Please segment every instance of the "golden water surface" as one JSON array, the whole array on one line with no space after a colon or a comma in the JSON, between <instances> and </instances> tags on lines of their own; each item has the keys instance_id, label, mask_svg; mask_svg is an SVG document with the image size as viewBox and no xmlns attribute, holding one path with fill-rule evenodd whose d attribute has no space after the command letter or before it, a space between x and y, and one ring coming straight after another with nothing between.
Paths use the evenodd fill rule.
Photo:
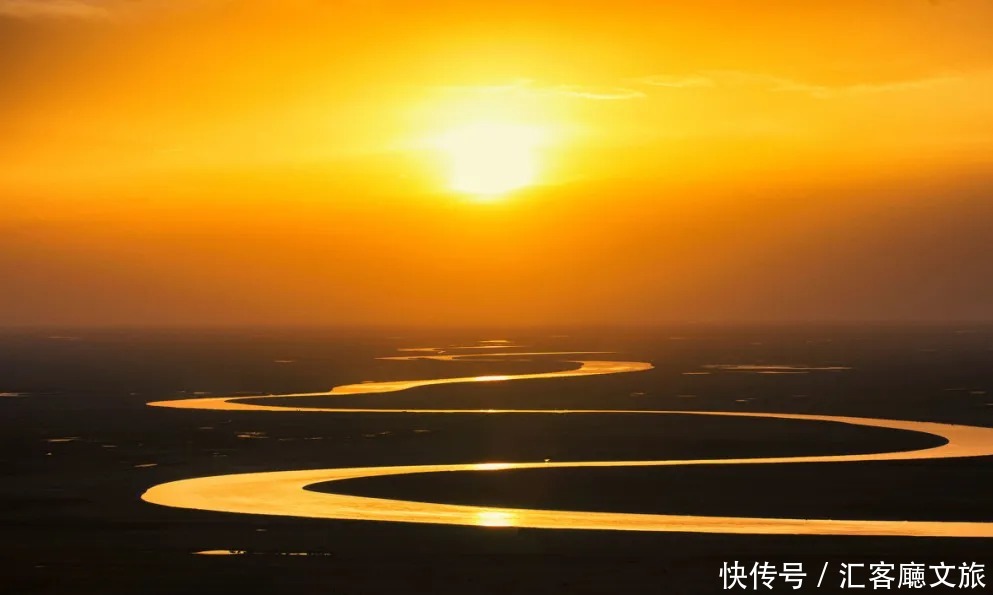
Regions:
<instances>
[{"instance_id":1,"label":"golden water surface","mask_svg":"<svg viewBox=\"0 0 993 595\"><path fill-rule=\"evenodd\" d=\"M993 537L993 522L914 521L737 517L713 515L680 515L529 509L459 505L323 493L305 489L315 484L368 477L447 472L496 472L509 469L640 467L695 465L738 465L915 460L986 456L993 455L993 428L937 423L822 415L712 411L507 409L401 409L280 407L246 402L262 398L347 395L395 392L425 385L570 377L645 371L653 367L646 362L583 360L575 370L544 373L377 382L338 386L327 392L241 397L202 398L152 402L151 406L189 409L330 412L352 414L448 414L607 415L611 414L688 415L799 420L904 430L942 437L947 443L936 447L908 451L839 455L716 459L537 462L492 462L460 464L339 468L235 474L186 479L154 486L141 495L145 501L165 506L222 512L332 519L525 528L764 534L853 535L956 537ZM437 355L416 356L449 360L473 356ZM484 357L504 357L540 354L512 353L488 354ZM561 356L578 352L555 352Z\"/></svg>"}]
</instances>

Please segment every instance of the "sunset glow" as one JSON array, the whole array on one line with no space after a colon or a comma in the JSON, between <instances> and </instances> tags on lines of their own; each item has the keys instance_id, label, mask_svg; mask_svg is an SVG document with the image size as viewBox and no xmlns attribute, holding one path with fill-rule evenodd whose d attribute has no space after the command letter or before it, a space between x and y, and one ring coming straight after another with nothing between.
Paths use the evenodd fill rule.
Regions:
<instances>
[{"instance_id":1,"label":"sunset glow","mask_svg":"<svg viewBox=\"0 0 993 595\"><path fill-rule=\"evenodd\" d=\"M956 320L993 317L993 277L980 256L993 250L984 222L993 218L993 35L993 3L986 0L843 2L609 2L333 2L51 0L0 0L1 61L0 122L0 278L16 291L1 292L0 318L23 324L528 324L708 321Z\"/></svg>"}]
</instances>

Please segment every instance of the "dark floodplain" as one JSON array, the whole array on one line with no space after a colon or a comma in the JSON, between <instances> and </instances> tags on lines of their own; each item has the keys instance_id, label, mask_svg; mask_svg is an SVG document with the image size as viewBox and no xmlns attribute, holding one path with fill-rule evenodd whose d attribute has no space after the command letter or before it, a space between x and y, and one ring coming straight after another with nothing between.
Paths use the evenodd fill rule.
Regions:
<instances>
[{"instance_id":1,"label":"dark floodplain","mask_svg":"<svg viewBox=\"0 0 993 595\"><path fill-rule=\"evenodd\" d=\"M445 333L408 330L325 331L277 330L23 330L0 333L0 473L0 520L5 583L12 593L213 592L533 592L718 592L723 561L803 562L815 576L826 561L833 571L821 591L838 587L841 562L981 562L993 567L993 543L983 539L781 536L517 529L336 521L245 515L167 508L140 501L141 493L159 483L200 476L316 468L499 462L762 457L879 452L933 447L942 441L930 436L893 430L801 421L668 415L363 414L178 410L147 407L145 403L165 399L323 391L337 385L367 381L533 373L570 369L569 355L450 361L376 359L415 353L397 349L437 346L449 353L483 353L481 341L508 340L506 351L610 351L599 358L648 361L656 367L646 372L588 377L428 386L390 394L272 400L273 405L393 408L428 409L628 409L767 412L856 416L993 426L993 327L961 325L949 327L861 327L478 330ZM696 515L993 522L993 459L648 468L561 469L429 474L350 480L311 488L381 498L491 506ZM235 556L194 555L207 550L244 550Z\"/></svg>"}]
</instances>

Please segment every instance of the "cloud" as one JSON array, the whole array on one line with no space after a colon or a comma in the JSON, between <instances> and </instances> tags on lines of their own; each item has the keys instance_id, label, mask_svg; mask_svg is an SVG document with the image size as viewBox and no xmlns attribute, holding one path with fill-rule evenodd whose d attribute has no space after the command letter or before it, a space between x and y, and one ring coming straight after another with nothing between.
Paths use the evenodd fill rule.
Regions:
<instances>
[{"instance_id":1,"label":"cloud","mask_svg":"<svg viewBox=\"0 0 993 595\"><path fill-rule=\"evenodd\" d=\"M487 85L466 85L443 87L447 92L464 93L485 95L491 94L559 95L597 101L638 99L647 96L643 91L626 87L608 86L566 85L539 85L528 79L518 79L507 83Z\"/></svg>"},{"instance_id":2,"label":"cloud","mask_svg":"<svg viewBox=\"0 0 993 595\"><path fill-rule=\"evenodd\" d=\"M79 21L100 21L121 18L138 18L166 13L201 9L222 2L229 2L233 0L46 0L0 0L0 19L10 18L28 21L72 20Z\"/></svg>"},{"instance_id":3,"label":"cloud","mask_svg":"<svg viewBox=\"0 0 993 595\"><path fill-rule=\"evenodd\" d=\"M0 17L8 17L22 19L104 19L111 16L111 7L106 3L83 0L0 0Z\"/></svg>"},{"instance_id":4,"label":"cloud","mask_svg":"<svg viewBox=\"0 0 993 595\"><path fill-rule=\"evenodd\" d=\"M504 83L485 85L465 85L441 87L448 92L487 95L491 94L556 95L596 101L612 101L639 99L649 97L643 87L654 87L677 90L689 89L750 88L768 92L801 94L820 99L861 96L908 91L929 88L962 80L962 76L954 75L933 76L913 79L828 85L762 73L728 70L708 70L690 74L656 74L620 81L625 86L597 85L540 85L529 79L518 79Z\"/></svg>"},{"instance_id":5,"label":"cloud","mask_svg":"<svg viewBox=\"0 0 993 595\"><path fill-rule=\"evenodd\" d=\"M578 98L594 100L622 100L642 98L646 96L644 92L634 89L622 87L608 87L565 85L551 88L549 92Z\"/></svg>"},{"instance_id":6,"label":"cloud","mask_svg":"<svg viewBox=\"0 0 993 595\"><path fill-rule=\"evenodd\" d=\"M960 77L947 76L873 83L862 83L834 86L813 84L778 78L776 84L771 90L775 91L804 93L819 98L828 98L842 96L854 96L907 91L928 88L957 81Z\"/></svg>"},{"instance_id":7,"label":"cloud","mask_svg":"<svg viewBox=\"0 0 993 595\"><path fill-rule=\"evenodd\" d=\"M460 85L443 87L445 90L460 93L487 94L496 94L514 92L530 87L532 84L532 80L523 78L504 83L485 85Z\"/></svg>"},{"instance_id":8,"label":"cloud","mask_svg":"<svg viewBox=\"0 0 993 595\"><path fill-rule=\"evenodd\" d=\"M699 75L684 76L660 74L656 74L636 79L632 82L653 86L673 88L689 88L712 87L717 83L710 77Z\"/></svg>"},{"instance_id":9,"label":"cloud","mask_svg":"<svg viewBox=\"0 0 993 595\"><path fill-rule=\"evenodd\" d=\"M938 76L903 80L830 85L813 83L779 76L739 71L704 71L693 75L676 75L656 74L634 79L640 84L652 86L682 89L686 88L755 86L771 92L802 93L817 98L826 98L906 91L927 88L960 80L958 76Z\"/></svg>"}]
</instances>

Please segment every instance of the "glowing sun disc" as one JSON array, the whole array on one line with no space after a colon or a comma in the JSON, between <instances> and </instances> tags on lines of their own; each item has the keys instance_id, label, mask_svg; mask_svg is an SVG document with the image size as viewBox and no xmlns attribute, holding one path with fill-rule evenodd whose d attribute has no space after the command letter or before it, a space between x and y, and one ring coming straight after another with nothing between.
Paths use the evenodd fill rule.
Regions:
<instances>
[{"instance_id":1,"label":"glowing sun disc","mask_svg":"<svg viewBox=\"0 0 993 595\"><path fill-rule=\"evenodd\" d=\"M449 186L456 191L483 197L501 195L535 183L538 171L537 147L542 140L542 131L534 127L517 124L493 122L478 122L455 129L440 137L439 147L447 154L450 171Z\"/></svg>"}]
</instances>

